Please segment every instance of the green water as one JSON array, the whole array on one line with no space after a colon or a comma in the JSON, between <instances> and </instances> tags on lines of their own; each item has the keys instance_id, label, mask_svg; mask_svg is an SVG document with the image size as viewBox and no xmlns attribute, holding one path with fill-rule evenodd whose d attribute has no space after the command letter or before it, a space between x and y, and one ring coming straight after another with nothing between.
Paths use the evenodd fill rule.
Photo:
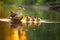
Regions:
<instances>
[{"instance_id":1,"label":"green water","mask_svg":"<svg viewBox=\"0 0 60 40\"><path fill-rule=\"evenodd\" d=\"M26 27L26 28L24 27L25 29L28 29L28 31L25 32L26 34L25 34L26 39L24 39L24 37L22 37L24 40L60 40L60 23L49 23L48 25L47 23L42 23L40 26L31 26L29 28ZM32 17L32 16L35 16L36 17L36 16L39 16L41 19L44 19L44 20L49 20L49 21L57 21L57 22L60 22L60 12L57 12L57 11L54 12L54 11L50 11L48 10L47 12L46 10L41 10L39 8L37 9L30 8L29 7L27 8L23 11L23 15L25 15L27 14ZM22 40L21 37L20 38L18 37L18 29L17 28L13 28L12 30L10 25L10 23L7 22L2 22L0 21L0 40ZM10 15L10 11L16 11L18 9L17 6L16 6L17 4L21 4L22 3L22 0L19 2L19 0L17 1L18 3L16 3L16 1L14 0L13 1L3 1L3 2L0 2L0 18L9 18L9 15ZM41 3L45 1L41 1L41 0L38 1L37 2L36 4L39 4L41 2ZM31 1L27 2L29 5ZM15 4L13 5L14 2L15 2ZM20 36L22 36L22 34ZM34 0L33 0L34 1ZM12 4L12 5L11 5ZM43 8L43 7L42 7ZM23 26L22 26L23 27ZM24 35L23 35L24 36Z\"/></svg>"},{"instance_id":2,"label":"green water","mask_svg":"<svg viewBox=\"0 0 60 40\"><path fill-rule=\"evenodd\" d=\"M60 23L52 23L46 24L48 23L44 23L39 26L30 26L29 28L25 27L29 30L25 32L27 33L26 34L27 40L60 40ZM54 11L56 12L52 11L43 11L38 9L26 8L25 12L24 10L23 13L24 15L27 14L30 16L38 16L42 19L48 20L51 21L55 21L60 22L60 12ZM18 35L18 33L14 34L15 31L17 31L17 28L13 29L15 28L11 29L10 26L11 28L10 23L6 22L1 22L0 20L0 40L20 40L16 38L18 37L14 36L14 35ZM0 13L1 11L0 16L0 18L8 18L10 14L10 12L12 9L9 10L8 8L6 9L3 7L1 7L0 11L1 9ZM14 10L13 8L13 11L16 11L16 9ZM35 29L35 30L34 31L34 29ZM21 35L20 34L20 36L21 36Z\"/></svg>"},{"instance_id":3,"label":"green water","mask_svg":"<svg viewBox=\"0 0 60 40\"><path fill-rule=\"evenodd\" d=\"M16 28L12 28L11 30L11 26L10 23L6 22L1 22L0 20L0 40L60 40L60 23L48 23L50 24L46 23L43 23L39 26L30 26L29 28L24 26L25 29L27 29L27 31L23 30L25 31L23 32L18 36L18 29ZM17 11L18 10L18 6L23 5L31 5L29 6L33 5L37 5L37 6L41 4L44 4L50 2L60 2L60 0L0 0L0 18L9 18L10 12L11 11ZM43 10L41 10L40 11L40 7L35 8L37 9L32 8L28 8L30 7L26 8L23 12L23 15L27 15L26 14L32 17L33 16L37 17L35 16L37 16L41 18L42 19L51 21L55 21L60 22L60 12L50 10L46 10L46 9L47 8L43 9L44 7L45 6L41 6ZM20 39L19 37L20 35Z\"/></svg>"}]
</instances>

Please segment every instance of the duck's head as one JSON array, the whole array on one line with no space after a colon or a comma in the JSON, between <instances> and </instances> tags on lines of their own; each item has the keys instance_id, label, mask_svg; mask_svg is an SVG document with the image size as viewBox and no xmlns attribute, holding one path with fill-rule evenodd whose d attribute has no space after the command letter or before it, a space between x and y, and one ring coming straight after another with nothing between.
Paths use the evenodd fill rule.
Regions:
<instances>
[{"instance_id":1,"label":"duck's head","mask_svg":"<svg viewBox=\"0 0 60 40\"><path fill-rule=\"evenodd\" d=\"M19 10L25 10L25 8L21 6L19 6Z\"/></svg>"}]
</instances>

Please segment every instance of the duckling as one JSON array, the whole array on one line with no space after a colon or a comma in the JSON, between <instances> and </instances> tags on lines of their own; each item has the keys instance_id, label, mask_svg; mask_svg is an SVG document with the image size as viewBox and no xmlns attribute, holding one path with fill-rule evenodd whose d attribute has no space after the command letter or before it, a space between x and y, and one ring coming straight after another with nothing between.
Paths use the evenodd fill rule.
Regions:
<instances>
[{"instance_id":1,"label":"duckling","mask_svg":"<svg viewBox=\"0 0 60 40\"><path fill-rule=\"evenodd\" d=\"M27 22L31 20L31 19L27 14L26 16L26 20Z\"/></svg>"},{"instance_id":2,"label":"duckling","mask_svg":"<svg viewBox=\"0 0 60 40\"><path fill-rule=\"evenodd\" d=\"M41 20L40 19L39 17L36 17L36 20L37 22Z\"/></svg>"},{"instance_id":3,"label":"duckling","mask_svg":"<svg viewBox=\"0 0 60 40\"><path fill-rule=\"evenodd\" d=\"M35 25L35 22L36 18L34 17L33 16L31 22L32 20L32 25Z\"/></svg>"},{"instance_id":4,"label":"duckling","mask_svg":"<svg viewBox=\"0 0 60 40\"><path fill-rule=\"evenodd\" d=\"M35 17L32 17L32 21L35 21Z\"/></svg>"},{"instance_id":5,"label":"duckling","mask_svg":"<svg viewBox=\"0 0 60 40\"><path fill-rule=\"evenodd\" d=\"M37 23L36 24L37 26L41 25L41 19L38 17L36 17L36 21Z\"/></svg>"}]
</instances>

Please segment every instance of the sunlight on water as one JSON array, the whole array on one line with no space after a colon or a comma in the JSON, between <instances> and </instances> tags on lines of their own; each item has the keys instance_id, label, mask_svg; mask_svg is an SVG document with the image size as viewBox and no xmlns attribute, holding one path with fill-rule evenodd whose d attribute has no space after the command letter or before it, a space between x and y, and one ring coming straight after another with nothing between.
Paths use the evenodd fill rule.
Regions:
<instances>
[{"instance_id":1,"label":"sunlight on water","mask_svg":"<svg viewBox=\"0 0 60 40\"><path fill-rule=\"evenodd\" d=\"M11 22L11 20L6 18L1 18L0 21L5 22Z\"/></svg>"},{"instance_id":2,"label":"sunlight on water","mask_svg":"<svg viewBox=\"0 0 60 40\"><path fill-rule=\"evenodd\" d=\"M50 21L45 20L41 20L41 23L60 23L60 22Z\"/></svg>"},{"instance_id":3,"label":"sunlight on water","mask_svg":"<svg viewBox=\"0 0 60 40\"><path fill-rule=\"evenodd\" d=\"M20 36L19 40L27 40L26 31L25 30L21 30L20 35L18 36Z\"/></svg>"},{"instance_id":4,"label":"sunlight on water","mask_svg":"<svg viewBox=\"0 0 60 40\"><path fill-rule=\"evenodd\" d=\"M12 29L12 34L11 35L6 37L6 40L19 40L18 35L18 29Z\"/></svg>"},{"instance_id":5,"label":"sunlight on water","mask_svg":"<svg viewBox=\"0 0 60 40\"><path fill-rule=\"evenodd\" d=\"M13 36L12 34L11 40L19 40L18 35L18 30L16 29L11 30L13 31Z\"/></svg>"},{"instance_id":6,"label":"sunlight on water","mask_svg":"<svg viewBox=\"0 0 60 40\"><path fill-rule=\"evenodd\" d=\"M12 35L11 36L7 36L6 39L7 40L27 40L26 31L24 30L20 30L20 35L18 35L18 29L12 29Z\"/></svg>"},{"instance_id":7,"label":"sunlight on water","mask_svg":"<svg viewBox=\"0 0 60 40\"><path fill-rule=\"evenodd\" d=\"M14 29L13 32L13 34L11 38L13 39L11 40L27 40L26 34L25 30L20 30L20 35L18 35L18 29Z\"/></svg>"},{"instance_id":8,"label":"sunlight on water","mask_svg":"<svg viewBox=\"0 0 60 40\"><path fill-rule=\"evenodd\" d=\"M34 23L60 23L60 22L50 21L46 20L42 20L38 22L34 21ZM3 18L5 19L1 18L3 19L0 19L0 21L5 22L11 22L11 20L9 19ZM21 22L26 23L28 21L24 20L21 20ZM30 24L32 21L29 21Z\"/></svg>"}]
</instances>

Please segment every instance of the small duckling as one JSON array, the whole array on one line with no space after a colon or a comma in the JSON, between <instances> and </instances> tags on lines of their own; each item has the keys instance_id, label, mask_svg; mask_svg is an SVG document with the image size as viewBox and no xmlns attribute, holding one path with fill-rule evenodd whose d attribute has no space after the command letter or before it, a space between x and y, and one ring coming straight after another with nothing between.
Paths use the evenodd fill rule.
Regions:
<instances>
[{"instance_id":1,"label":"small duckling","mask_svg":"<svg viewBox=\"0 0 60 40\"><path fill-rule=\"evenodd\" d=\"M31 20L31 19L27 14L26 16L26 20L27 22Z\"/></svg>"},{"instance_id":2,"label":"small duckling","mask_svg":"<svg viewBox=\"0 0 60 40\"><path fill-rule=\"evenodd\" d=\"M35 17L32 17L32 21L35 21Z\"/></svg>"},{"instance_id":3,"label":"small duckling","mask_svg":"<svg viewBox=\"0 0 60 40\"><path fill-rule=\"evenodd\" d=\"M36 24L37 26L41 25L41 19L38 17L36 17L36 21L37 23Z\"/></svg>"},{"instance_id":4,"label":"small duckling","mask_svg":"<svg viewBox=\"0 0 60 40\"><path fill-rule=\"evenodd\" d=\"M38 17L36 17L36 21L40 21L40 18Z\"/></svg>"}]
</instances>

